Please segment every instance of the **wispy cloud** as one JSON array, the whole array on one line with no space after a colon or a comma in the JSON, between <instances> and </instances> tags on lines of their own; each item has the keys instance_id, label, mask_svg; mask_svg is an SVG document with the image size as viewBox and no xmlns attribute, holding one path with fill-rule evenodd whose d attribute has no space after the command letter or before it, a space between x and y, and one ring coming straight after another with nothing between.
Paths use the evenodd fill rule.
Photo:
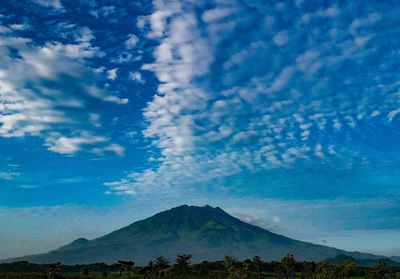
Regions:
<instances>
[{"instance_id":1,"label":"wispy cloud","mask_svg":"<svg viewBox=\"0 0 400 279\"><path fill-rule=\"evenodd\" d=\"M50 8L59 11L63 10L64 7L63 6L60 0L32 0L32 2L43 7Z\"/></svg>"},{"instance_id":2,"label":"wispy cloud","mask_svg":"<svg viewBox=\"0 0 400 279\"><path fill-rule=\"evenodd\" d=\"M0 172L0 179L7 180L13 180L15 178L20 176L22 174L18 172L13 172L9 171L11 172Z\"/></svg>"},{"instance_id":3,"label":"wispy cloud","mask_svg":"<svg viewBox=\"0 0 400 279\"><path fill-rule=\"evenodd\" d=\"M267 4L261 1L253 3L254 9L238 1L223 3L211 1L206 5L202 2L181 4L176 1L154 1L155 12L146 19L151 29L147 38L158 40L159 44L154 51L155 63L144 65L143 69L153 71L160 82L158 93L143 112L148 125L143 134L159 149L160 156L156 158L157 166L144 171L131 174L120 182L131 189L130 193L136 193L167 190L198 185L220 184L218 180L247 171L254 172L277 168L288 168L299 162L317 162L321 164L358 165L374 160L355 148L353 140L359 138L361 130L365 137L365 128L377 125L390 125L390 120L395 118L400 101L398 94L399 83L390 75L395 62L383 58L380 51L384 46L386 32L384 27L395 22L394 13L384 17L377 12L354 14L352 5L335 6L317 9L287 4ZM289 13L290 17L284 25L278 23ZM382 83L385 76L394 82ZM203 11L201 17L196 14L199 10Z\"/></svg>"},{"instance_id":4,"label":"wispy cloud","mask_svg":"<svg viewBox=\"0 0 400 279\"><path fill-rule=\"evenodd\" d=\"M122 155L122 148L114 143L110 143L108 138L96 135L95 131L86 123L92 122L94 114L86 110L87 103L93 101L102 101L120 104L125 104L129 101L110 94L96 85L98 78L94 72L83 65L82 59L93 56L97 49L91 46L90 42L94 37L88 28L81 28L76 35L76 44L63 44L59 42L48 42L41 46L36 44L30 39L18 36L11 31L0 34L0 63L0 137L11 137L36 136L44 138L46 147L51 151L63 154L72 154L82 151L84 147L89 149L96 148L93 152L98 153L109 151Z\"/></svg>"},{"instance_id":5,"label":"wispy cloud","mask_svg":"<svg viewBox=\"0 0 400 279\"><path fill-rule=\"evenodd\" d=\"M0 170L0 180L3 180L10 181L21 176L21 172L18 170L19 166L20 165L14 164L9 164L2 170Z\"/></svg>"}]
</instances>

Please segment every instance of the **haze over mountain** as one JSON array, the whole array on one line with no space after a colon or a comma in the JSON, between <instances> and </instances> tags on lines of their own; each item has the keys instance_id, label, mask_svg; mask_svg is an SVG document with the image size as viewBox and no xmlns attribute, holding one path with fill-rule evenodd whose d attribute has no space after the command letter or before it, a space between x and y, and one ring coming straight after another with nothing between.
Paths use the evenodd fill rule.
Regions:
<instances>
[{"instance_id":1,"label":"haze over mountain","mask_svg":"<svg viewBox=\"0 0 400 279\"><path fill-rule=\"evenodd\" d=\"M177 254L185 253L193 254L194 263L204 260L216 260L221 259L226 255L234 256L241 259L252 257L258 255L267 260L277 260L288 253L294 254L297 260L320 260L345 255L358 259L377 259L375 255L356 252L349 252L325 246L313 244L292 239L244 222L228 214L219 207L206 206L202 207L182 205L159 213L149 218L137 222L99 238L91 240L80 238L65 246L45 254L27 256L11 260L25 260L40 263L59 261L68 264L103 262L112 263L122 259L134 260L137 264L142 265L154 258L161 255L173 260Z\"/></svg>"}]
</instances>

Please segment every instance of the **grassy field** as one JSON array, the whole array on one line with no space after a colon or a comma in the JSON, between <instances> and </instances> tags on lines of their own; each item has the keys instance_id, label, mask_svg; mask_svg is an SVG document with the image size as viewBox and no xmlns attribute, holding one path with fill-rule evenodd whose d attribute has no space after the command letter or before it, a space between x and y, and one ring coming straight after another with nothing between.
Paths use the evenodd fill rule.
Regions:
<instances>
[{"instance_id":1,"label":"grassy field","mask_svg":"<svg viewBox=\"0 0 400 279\"><path fill-rule=\"evenodd\" d=\"M78 273L69 273L65 274L64 279L91 279L110 278L143 279L156 278L154 277L146 277L143 275L131 273L126 273L121 276L117 273L108 273L107 277L103 277L103 273L97 273L93 272L87 276L84 276ZM48 279L47 273L6 273L4 274L0 274L0 279ZM198 275L174 276L170 275L163 276L162 278L169 279L222 279L229 278L222 274L211 274L207 275L202 276ZM271 273L264 273L262 279L277 279L276 275ZM366 277L346 277L349 279L363 279ZM247 277L249 279L258 278L256 275ZM302 275L297 274L295 279L300 279Z\"/></svg>"}]
</instances>

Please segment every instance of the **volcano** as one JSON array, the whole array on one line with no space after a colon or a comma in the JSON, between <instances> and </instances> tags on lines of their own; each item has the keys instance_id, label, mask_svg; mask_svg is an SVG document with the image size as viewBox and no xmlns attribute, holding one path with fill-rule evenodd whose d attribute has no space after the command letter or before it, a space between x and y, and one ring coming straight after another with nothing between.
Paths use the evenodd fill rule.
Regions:
<instances>
[{"instance_id":1,"label":"volcano","mask_svg":"<svg viewBox=\"0 0 400 279\"><path fill-rule=\"evenodd\" d=\"M312 260L316 261L335 257L340 255L344 255L359 259L376 259L381 257L370 254L355 252L350 252L330 247L300 241L283 236L244 222L230 215L218 207L205 206L201 207L183 205L159 213L146 219L135 222L125 227L98 238L91 240L80 238L65 246L47 253L12 259L13 261L22 260L38 263L46 263L58 261L67 264L76 264L100 262L113 263L119 260L133 260L139 265L145 264L150 260L161 255L173 261L177 254L193 254L193 262L219 260L228 255L241 259L250 258L257 255L266 260L279 260L288 253L293 254L297 260Z\"/></svg>"}]
</instances>

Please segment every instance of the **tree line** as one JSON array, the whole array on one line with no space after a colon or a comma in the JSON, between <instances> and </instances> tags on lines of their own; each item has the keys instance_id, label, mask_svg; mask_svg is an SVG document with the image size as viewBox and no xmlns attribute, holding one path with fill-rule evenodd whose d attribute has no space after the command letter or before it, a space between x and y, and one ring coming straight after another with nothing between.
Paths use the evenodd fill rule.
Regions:
<instances>
[{"instance_id":1,"label":"tree line","mask_svg":"<svg viewBox=\"0 0 400 279\"><path fill-rule=\"evenodd\" d=\"M228 256L219 261L206 261L192 264L192 255L188 254L179 254L173 262L162 256L156 258L152 260L145 266L140 267L135 265L134 261L119 261L111 266L104 263L99 263L87 265L63 265L59 262L46 265L34 264L27 262L4 263L0 265L0 279L2 273L21 273L26 272L35 273L47 273L47 278L52 279L58 279L65 278L65 274L73 272L79 272L82 277L89 277L92 273L100 274L100 277L121 276L125 277L130 275L141 276L135 278L207 278L230 279L262 279L266 278L285 279L293 279L297 278L306 279L336 279L355 278L378 279L400 279L400 267L390 267L385 263L381 262L372 267L358 266L353 260L346 260L340 264L333 264L326 260L317 262L296 261L293 255L288 254L279 261L263 261L260 257L256 256L251 259L241 260Z\"/></svg>"}]
</instances>

